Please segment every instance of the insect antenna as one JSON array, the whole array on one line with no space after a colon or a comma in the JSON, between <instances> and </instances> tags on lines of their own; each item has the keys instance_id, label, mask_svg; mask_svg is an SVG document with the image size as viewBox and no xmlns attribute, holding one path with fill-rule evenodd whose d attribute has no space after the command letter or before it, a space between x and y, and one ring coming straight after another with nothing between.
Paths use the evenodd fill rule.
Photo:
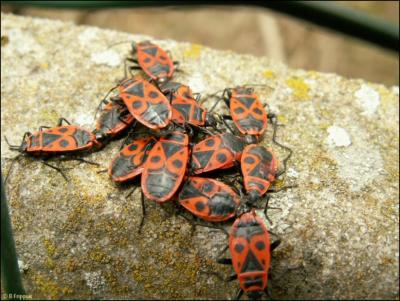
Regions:
<instances>
[{"instance_id":1,"label":"insect antenna","mask_svg":"<svg viewBox=\"0 0 400 301\"><path fill-rule=\"evenodd\" d=\"M4 136L4 138L9 147L10 150L13 150L20 151L20 147L22 146L12 145L10 144L6 136Z\"/></svg>"},{"instance_id":2,"label":"insect antenna","mask_svg":"<svg viewBox=\"0 0 400 301\"><path fill-rule=\"evenodd\" d=\"M22 153L13 158L11 163L10 168L9 168L4 181L4 184L6 184L9 177L11 173L12 167L13 167L15 162L21 157Z\"/></svg>"}]
</instances>

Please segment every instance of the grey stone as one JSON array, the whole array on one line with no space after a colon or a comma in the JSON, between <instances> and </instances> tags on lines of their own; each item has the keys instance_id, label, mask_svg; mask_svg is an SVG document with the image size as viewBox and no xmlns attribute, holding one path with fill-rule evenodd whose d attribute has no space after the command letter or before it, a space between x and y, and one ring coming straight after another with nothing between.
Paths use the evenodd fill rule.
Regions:
<instances>
[{"instance_id":1,"label":"grey stone","mask_svg":"<svg viewBox=\"0 0 400 301\"><path fill-rule=\"evenodd\" d=\"M278 140L294 149L286 179L277 181L276 186L297 184L294 188L272 194L270 204L283 210L269 210L269 216L274 223L268 227L282 239L282 245L273 252L270 284L273 298L281 299L399 299L399 241L398 180L399 174L398 87L388 88L382 85L313 71L294 70L266 58L213 50L199 45L157 40L147 36L133 35L69 23L2 14L1 79L1 163L3 174L7 172L15 154L8 149L4 136L13 144L19 144L24 132L34 131L41 125L54 125L60 116L89 129L94 129L93 113L100 100L123 74L123 57L129 53L129 43L108 47L117 42L150 39L172 52L174 59L181 61L182 73L176 73L174 80L189 84L194 91L204 94L241 84L265 84L255 88L263 102L267 102L285 126L278 129ZM232 274L233 268L215 264L216 253L227 244L223 233L199 226L191 236L191 225L174 213L173 201L162 207L147 200L147 214L142 234L136 233L141 214L139 189L129 198L125 198L131 185L118 187L99 169L108 167L110 160L118 151L120 141L113 141L102 150L84 158L101 163L101 168L69 161L58 163L64 167L75 167L66 171L69 181L65 181L58 173L32 158L20 157L15 163L7 184L7 191L19 259L28 267L22 276L27 293L34 299L166 299L225 299L234 295L239 285L237 281L226 283L211 273ZM271 143L272 131L270 126L262 143L273 147L282 161L286 152ZM221 102L216 110L227 112Z\"/></svg>"}]
</instances>

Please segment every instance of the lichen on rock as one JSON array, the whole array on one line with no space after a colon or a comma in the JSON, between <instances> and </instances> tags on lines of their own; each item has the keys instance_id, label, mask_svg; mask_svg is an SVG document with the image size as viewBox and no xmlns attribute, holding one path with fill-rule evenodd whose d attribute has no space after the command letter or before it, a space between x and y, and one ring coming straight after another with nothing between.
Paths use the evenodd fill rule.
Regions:
<instances>
[{"instance_id":1,"label":"lichen on rock","mask_svg":"<svg viewBox=\"0 0 400 301\"><path fill-rule=\"evenodd\" d=\"M273 224L267 226L282 239L282 244L273 254L271 288L273 299L399 299L398 275L399 265L399 193L399 145L398 90L371 83L313 71L295 70L266 58L213 50L203 46L154 39L143 35L134 35L56 21L2 14L1 106L1 165L3 174L7 172L15 154L8 149L4 135L14 144L19 143L25 131L34 131L41 125L54 126L59 116L92 129L96 123L91 117L103 96L124 74L122 64L114 64L113 56L106 53L109 46L119 41L150 39L172 52L184 72L175 74L174 80L193 85L194 92L211 93L243 83L265 84L254 88L264 103L268 103L285 126L278 129L277 140L294 150L284 184L298 187L271 194L270 206L282 208L268 211ZM54 163L67 168L68 183L57 173L33 158L22 157L15 163L7 185L7 191L19 260L29 268L22 274L26 292L36 299L224 299L232 297L238 288L237 281L228 283L206 272L230 275L234 269L214 263L217 254L227 243L223 234L199 227L192 233L191 225L175 214L173 201L163 207L146 201L147 214L142 234L136 233L141 214L140 195L138 191L126 198L131 186L116 186L100 169L107 168L111 158L118 153L120 141L114 141L98 152L90 154L85 158L99 163L101 168L69 161ZM327 129L334 125L344 128L352 143L333 147L325 142L329 136ZM269 127L262 143L275 149L281 161L287 152L272 143L272 127ZM112 50L122 58L130 52L128 43L113 46ZM364 113L364 97L372 98L371 115ZM222 101L217 108L220 112L228 112ZM208 99L206 106L214 104Z\"/></svg>"}]
</instances>

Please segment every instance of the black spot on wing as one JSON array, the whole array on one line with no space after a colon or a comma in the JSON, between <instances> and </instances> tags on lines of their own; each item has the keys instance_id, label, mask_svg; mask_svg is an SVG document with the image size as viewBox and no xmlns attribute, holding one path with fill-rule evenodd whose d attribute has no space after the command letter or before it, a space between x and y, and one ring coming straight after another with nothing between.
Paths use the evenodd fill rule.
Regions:
<instances>
[{"instance_id":1,"label":"black spot on wing","mask_svg":"<svg viewBox=\"0 0 400 301\"><path fill-rule=\"evenodd\" d=\"M171 163L175 166L173 167L180 168L184 165L183 164L182 161L177 159L175 160Z\"/></svg>"},{"instance_id":2,"label":"black spot on wing","mask_svg":"<svg viewBox=\"0 0 400 301\"><path fill-rule=\"evenodd\" d=\"M200 201L199 201L195 203L196 210L197 210L201 212L206 208L206 206L204 202Z\"/></svg>"},{"instance_id":3,"label":"black spot on wing","mask_svg":"<svg viewBox=\"0 0 400 301\"><path fill-rule=\"evenodd\" d=\"M257 249L261 251L261 250L265 249L265 243L262 241L257 241L255 245Z\"/></svg>"},{"instance_id":4,"label":"black spot on wing","mask_svg":"<svg viewBox=\"0 0 400 301\"><path fill-rule=\"evenodd\" d=\"M237 253L241 253L244 249L244 245L240 243L236 243L238 244L235 244L234 248Z\"/></svg>"},{"instance_id":5,"label":"black spot on wing","mask_svg":"<svg viewBox=\"0 0 400 301\"><path fill-rule=\"evenodd\" d=\"M215 139L213 138L209 139L207 139L206 143L205 141L206 146L211 147L215 144Z\"/></svg>"},{"instance_id":6,"label":"black spot on wing","mask_svg":"<svg viewBox=\"0 0 400 301\"><path fill-rule=\"evenodd\" d=\"M157 98L159 95L160 94L154 91L152 91L149 93L149 97L153 99Z\"/></svg>"},{"instance_id":7,"label":"black spot on wing","mask_svg":"<svg viewBox=\"0 0 400 301\"><path fill-rule=\"evenodd\" d=\"M161 157L159 156L155 156L151 157L150 161L153 163L158 163L161 159Z\"/></svg>"},{"instance_id":8,"label":"black spot on wing","mask_svg":"<svg viewBox=\"0 0 400 301\"><path fill-rule=\"evenodd\" d=\"M236 108L234 110L235 113L240 114L244 112L244 109L240 107Z\"/></svg>"},{"instance_id":9,"label":"black spot on wing","mask_svg":"<svg viewBox=\"0 0 400 301\"><path fill-rule=\"evenodd\" d=\"M133 144L129 145L128 150L131 151L135 151L138 147L139 146L135 143L131 143Z\"/></svg>"},{"instance_id":10,"label":"black spot on wing","mask_svg":"<svg viewBox=\"0 0 400 301\"><path fill-rule=\"evenodd\" d=\"M70 144L69 143L67 140L63 139L59 142L59 143L61 147L66 147Z\"/></svg>"},{"instance_id":11,"label":"black spot on wing","mask_svg":"<svg viewBox=\"0 0 400 301\"><path fill-rule=\"evenodd\" d=\"M257 108L256 108L252 111L255 112L257 114L262 114L263 112L261 109Z\"/></svg>"},{"instance_id":12,"label":"black spot on wing","mask_svg":"<svg viewBox=\"0 0 400 301\"><path fill-rule=\"evenodd\" d=\"M210 181L206 181L202 186L202 188L203 192L208 193L206 192L211 192L213 190L214 186L214 184Z\"/></svg>"}]
</instances>

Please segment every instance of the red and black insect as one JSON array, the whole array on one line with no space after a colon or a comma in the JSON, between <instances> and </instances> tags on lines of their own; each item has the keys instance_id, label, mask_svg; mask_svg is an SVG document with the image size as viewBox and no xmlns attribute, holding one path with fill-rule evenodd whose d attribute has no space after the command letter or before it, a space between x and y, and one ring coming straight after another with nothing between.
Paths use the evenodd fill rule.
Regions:
<instances>
[{"instance_id":1,"label":"red and black insect","mask_svg":"<svg viewBox=\"0 0 400 301\"><path fill-rule=\"evenodd\" d=\"M206 221L218 222L225 221L235 216L236 216L237 210L240 205L240 198L232 188L221 182L210 178L188 177L185 182L179 194L178 199L179 203L194 215Z\"/></svg>"},{"instance_id":2,"label":"red and black insect","mask_svg":"<svg viewBox=\"0 0 400 301\"><path fill-rule=\"evenodd\" d=\"M127 58L127 62L128 61L135 63L139 65L138 67L144 71L151 79L159 83L163 83L171 79L173 75L175 68L178 64L178 62L173 61L170 57L167 52L157 45L152 43L149 41L144 41L138 43L132 42L132 55L135 57ZM129 69L138 69L134 66Z\"/></svg>"},{"instance_id":3,"label":"red and black insect","mask_svg":"<svg viewBox=\"0 0 400 301\"><path fill-rule=\"evenodd\" d=\"M259 138L267 128L268 118L274 117L275 115L267 113L258 96L254 93L254 89L251 87L244 87L228 88L223 91L222 98L230 110L230 115L223 116L226 118L232 119L239 131L244 135L246 143L250 144L253 143L257 143ZM210 111L213 110L218 102L217 101Z\"/></svg>"},{"instance_id":4,"label":"red and black insect","mask_svg":"<svg viewBox=\"0 0 400 301\"><path fill-rule=\"evenodd\" d=\"M119 93L119 97L112 98L113 101L123 101L131 114L135 119L147 127L153 129L160 129L168 126L172 117L172 109L168 100L156 87L145 80L138 77L125 80L118 86Z\"/></svg>"},{"instance_id":5,"label":"red and black insect","mask_svg":"<svg viewBox=\"0 0 400 301\"><path fill-rule=\"evenodd\" d=\"M160 139L153 147L148 156L142 173L141 186L146 197L151 200L161 203L169 200L173 196L180 186L184 177L189 156L189 139L187 134L181 132L175 131Z\"/></svg>"},{"instance_id":6,"label":"red and black insect","mask_svg":"<svg viewBox=\"0 0 400 301\"><path fill-rule=\"evenodd\" d=\"M102 147L104 145L99 141L97 140L95 135L89 131L81 127L75 125L71 125L66 119L60 117L57 127L52 128L45 126L41 126L38 132L31 133L26 131L19 146L9 144L7 138L5 138L10 147L11 150L15 150L29 155L47 158L56 155L63 156L63 155L75 153ZM60 172L65 179L67 178L63 173L60 168L56 167L45 162L42 163ZM97 163L87 161L81 158L71 158L71 160L75 160L91 164L98 165ZM68 125L62 125L63 120Z\"/></svg>"},{"instance_id":7,"label":"red and black insect","mask_svg":"<svg viewBox=\"0 0 400 301\"><path fill-rule=\"evenodd\" d=\"M216 119L210 114L208 114L207 110L202 107L195 99L191 98L185 98L180 96L176 96L171 102L172 108L172 120L179 124L189 124L198 127L209 126L216 127L217 123Z\"/></svg>"},{"instance_id":8,"label":"red and black insect","mask_svg":"<svg viewBox=\"0 0 400 301\"><path fill-rule=\"evenodd\" d=\"M271 244L268 230L263 220L257 216L254 208L251 211L242 215L235 220L230 231L229 238L229 247L231 258L221 258L217 260L221 264L232 264L236 273L229 278L229 280L239 279L240 289L236 297L239 300L244 291L250 299L259 299L264 291L268 296L267 286L270 267L271 253L280 243L280 239Z\"/></svg>"},{"instance_id":9,"label":"red and black insect","mask_svg":"<svg viewBox=\"0 0 400 301\"><path fill-rule=\"evenodd\" d=\"M186 98L194 98L194 94L190 88L189 86L176 82L169 81L158 85L161 92L165 95L171 100L175 100L175 97L180 96Z\"/></svg>"},{"instance_id":10,"label":"red and black insect","mask_svg":"<svg viewBox=\"0 0 400 301\"><path fill-rule=\"evenodd\" d=\"M152 137L147 137L134 140L133 142L125 146L119 153L112 161L109 167L108 172L113 181L121 183L131 180L138 175L142 173L147 158L150 151L156 142L156 139Z\"/></svg>"},{"instance_id":11,"label":"red and black insect","mask_svg":"<svg viewBox=\"0 0 400 301\"><path fill-rule=\"evenodd\" d=\"M128 109L124 103L120 103L115 101L109 101L103 109L102 109L100 117L97 119L96 128L93 132L97 138L110 138L114 137L118 135L125 130L134 123L135 118L131 115Z\"/></svg>"},{"instance_id":12,"label":"red and black insect","mask_svg":"<svg viewBox=\"0 0 400 301\"><path fill-rule=\"evenodd\" d=\"M271 148L266 148L262 145L250 144L244 149L241 160L241 169L244 182L244 186L252 202L254 202L267 192L272 182L274 183L278 168L278 161L274 153Z\"/></svg>"},{"instance_id":13,"label":"red and black insect","mask_svg":"<svg viewBox=\"0 0 400 301\"><path fill-rule=\"evenodd\" d=\"M221 134L211 136L194 145L191 160L191 173L198 174L219 169L225 169L234 166L236 162L240 161L245 144L243 140L228 132Z\"/></svg>"},{"instance_id":14,"label":"red and black insect","mask_svg":"<svg viewBox=\"0 0 400 301\"><path fill-rule=\"evenodd\" d=\"M161 92L170 100L172 108L172 120L179 124L184 124L186 123L197 127L210 126L216 128L217 122L214 116L208 113L206 109L199 103L199 99L200 95L196 93L196 99L194 98L194 94L190 88L191 87L175 82L166 82L165 84L159 85Z\"/></svg>"},{"instance_id":15,"label":"red and black insect","mask_svg":"<svg viewBox=\"0 0 400 301\"><path fill-rule=\"evenodd\" d=\"M101 143L97 141L95 135L89 131L81 127L75 125L71 125L68 121L63 118L61 118L58 123L57 127L53 128L44 126L40 127L38 132L33 133L27 132L24 135L20 146L10 145L10 149L34 155L62 154L87 150L91 149L95 147L100 147ZM62 125L62 121L68 122L68 125Z\"/></svg>"}]
</instances>

